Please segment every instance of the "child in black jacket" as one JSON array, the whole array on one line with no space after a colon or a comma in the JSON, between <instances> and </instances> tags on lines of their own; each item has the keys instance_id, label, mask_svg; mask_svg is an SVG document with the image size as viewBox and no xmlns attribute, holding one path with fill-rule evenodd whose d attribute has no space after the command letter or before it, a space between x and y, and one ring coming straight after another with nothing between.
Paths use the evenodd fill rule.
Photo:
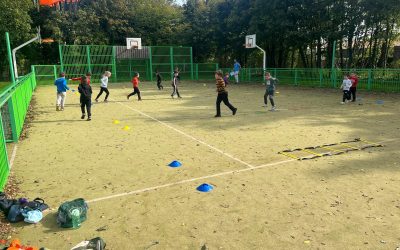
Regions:
<instances>
[{"instance_id":1,"label":"child in black jacket","mask_svg":"<svg viewBox=\"0 0 400 250\"><path fill-rule=\"evenodd\" d=\"M87 121L90 121L91 119L91 101L92 89L90 85L89 85L86 77L84 76L83 76L79 85L78 90L80 94L80 98L81 108L82 114L81 119L84 119L85 117L85 105L86 107L86 108L88 116Z\"/></svg>"}]
</instances>

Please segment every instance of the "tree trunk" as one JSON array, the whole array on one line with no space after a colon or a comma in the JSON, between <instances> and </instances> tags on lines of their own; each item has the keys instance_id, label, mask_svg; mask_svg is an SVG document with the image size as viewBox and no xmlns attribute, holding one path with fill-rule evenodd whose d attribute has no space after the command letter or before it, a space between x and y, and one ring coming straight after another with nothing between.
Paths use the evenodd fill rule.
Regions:
<instances>
[{"instance_id":1,"label":"tree trunk","mask_svg":"<svg viewBox=\"0 0 400 250\"><path fill-rule=\"evenodd\" d=\"M317 61L316 65L318 68L322 68L322 63L321 58L322 54L321 56L322 51L321 46L322 46L321 42L321 38L319 38L317 44Z\"/></svg>"}]
</instances>

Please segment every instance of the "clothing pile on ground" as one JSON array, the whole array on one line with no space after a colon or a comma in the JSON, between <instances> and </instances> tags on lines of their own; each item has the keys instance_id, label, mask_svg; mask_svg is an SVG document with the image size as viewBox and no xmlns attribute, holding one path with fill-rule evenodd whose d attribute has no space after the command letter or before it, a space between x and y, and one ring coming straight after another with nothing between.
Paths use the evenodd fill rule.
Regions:
<instances>
[{"instance_id":1,"label":"clothing pile on ground","mask_svg":"<svg viewBox=\"0 0 400 250\"><path fill-rule=\"evenodd\" d=\"M49 208L47 204L45 204L44 200L40 198L37 198L31 201L25 198L13 199L7 199L5 193L1 192L0 195L0 209L4 214L9 222L14 223L22 221L29 223L38 223L43 217L43 211Z\"/></svg>"}]
</instances>

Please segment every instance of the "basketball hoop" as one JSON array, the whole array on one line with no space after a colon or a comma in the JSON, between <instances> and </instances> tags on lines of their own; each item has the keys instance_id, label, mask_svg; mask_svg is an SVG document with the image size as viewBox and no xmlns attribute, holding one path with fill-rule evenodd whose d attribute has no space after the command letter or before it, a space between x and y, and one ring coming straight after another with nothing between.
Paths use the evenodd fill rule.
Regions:
<instances>
[{"instance_id":1,"label":"basketball hoop","mask_svg":"<svg viewBox=\"0 0 400 250\"><path fill-rule=\"evenodd\" d=\"M141 40L141 38L129 38L125 39L127 40L127 47L128 51L130 49L142 49Z\"/></svg>"}]
</instances>

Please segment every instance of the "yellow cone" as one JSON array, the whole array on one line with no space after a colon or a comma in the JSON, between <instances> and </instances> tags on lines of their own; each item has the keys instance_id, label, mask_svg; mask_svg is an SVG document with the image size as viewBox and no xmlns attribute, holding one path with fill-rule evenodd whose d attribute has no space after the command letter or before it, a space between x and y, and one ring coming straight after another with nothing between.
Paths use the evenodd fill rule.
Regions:
<instances>
[{"instance_id":1,"label":"yellow cone","mask_svg":"<svg viewBox=\"0 0 400 250\"><path fill-rule=\"evenodd\" d=\"M120 121L119 120L115 120L114 119L113 124L120 124Z\"/></svg>"},{"instance_id":2,"label":"yellow cone","mask_svg":"<svg viewBox=\"0 0 400 250\"><path fill-rule=\"evenodd\" d=\"M130 128L129 126L124 126L123 130L127 131L131 129Z\"/></svg>"},{"instance_id":3,"label":"yellow cone","mask_svg":"<svg viewBox=\"0 0 400 250\"><path fill-rule=\"evenodd\" d=\"M277 94L281 93L277 91L276 94Z\"/></svg>"}]
</instances>

